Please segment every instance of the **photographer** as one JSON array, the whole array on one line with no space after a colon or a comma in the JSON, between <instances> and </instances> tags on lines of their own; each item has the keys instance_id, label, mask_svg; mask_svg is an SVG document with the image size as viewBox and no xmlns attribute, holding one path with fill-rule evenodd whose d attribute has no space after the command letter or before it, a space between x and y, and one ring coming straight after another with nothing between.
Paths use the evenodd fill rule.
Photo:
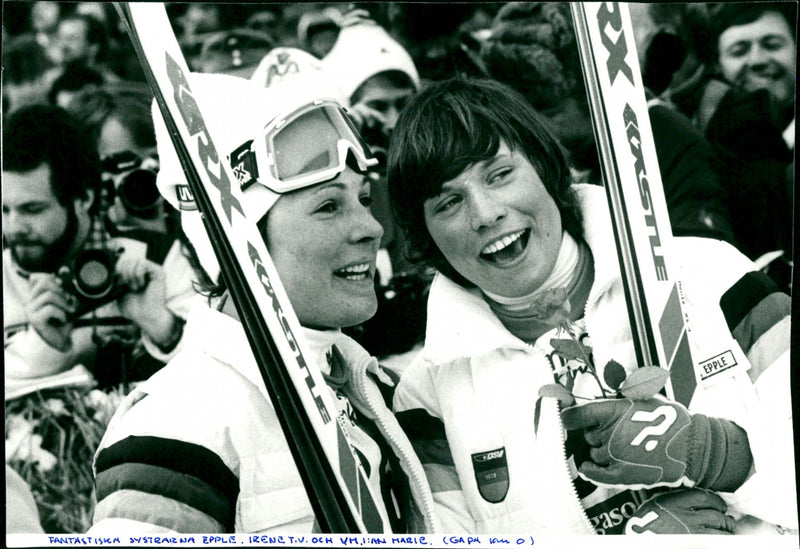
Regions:
<instances>
[{"instance_id":1,"label":"photographer","mask_svg":"<svg viewBox=\"0 0 800 549\"><path fill-rule=\"evenodd\" d=\"M150 113L151 93L145 84L126 83L105 86L99 89L84 91L75 96L67 110L92 134L102 164L105 198L109 203L108 214L115 227L121 230L139 228L161 232L169 232L165 221L164 206L155 185L155 173L158 167L154 130Z\"/></svg>"},{"instance_id":2,"label":"photographer","mask_svg":"<svg viewBox=\"0 0 800 549\"><path fill-rule=\"evenodd\" d=\"M91 139L82 127L63 110L50 106L33 106L17 110L8 120L3 131L3 255L4 345L8 377L26 378L52 375L81 363L103 376L104 363L95 364L99 344L112 329L109 325L130 322L142 332L142 343L148 354L163 361L175 350L182 334L183 320L173 310L175 290L167 285L164 269L146 257L146 246L131 239L114 239L100 246L95 240L99 229L94 217L95 191L100 179L99 163ZM99 291L102 296L93 299L79 294L78 288ZM76 266L75 259L86 258L90 260Z\"/></svg>"},{"instance_id":3,"label":"photographer","mask_svg":"<svg viewBox=\"0 0 800 549\"><path fill-rule=\"evenodd\" d=\"M133 83L106 85L100 89L81 92L71 104L69 111L93 136L101 163L103 186L103 213L108 231L115 238L125 237L145 243L147 247L147 258L164 268L168 288L172 290L171 309L183 319L187 316L191 297L195 295L193 284L197 277L190 261L189 245L178 225L177 212L162 199L156 187L156 177L159 167L154 130L150 109L152 94L146 86Z\"/></svg>"}]
</instances>

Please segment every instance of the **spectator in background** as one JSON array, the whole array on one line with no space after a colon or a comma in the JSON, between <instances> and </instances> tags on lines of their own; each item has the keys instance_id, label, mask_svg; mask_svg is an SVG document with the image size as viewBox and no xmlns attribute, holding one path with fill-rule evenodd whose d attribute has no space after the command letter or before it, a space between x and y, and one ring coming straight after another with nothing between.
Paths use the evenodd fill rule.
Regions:
<instances>
[{"instance_id":1,"label":"spectator in background","mask_svg":"<svg viewBox=\"0 0 800 549\"><path fill-rule=\"evenodd\" d=\"M181 41L192 40L198 36L205 33L223 30L225 27L224 15L220 6L215 4L196 2L184 4L177 4L170 6L174 15L174 20L178 23L179 29L176 33Z\"/></svg>"},{"instance_id":2,"label":"spectator in background","mask_svg":"<svg viewBox=\"0 0 800 549\"><path fill-rule=\"evenodd\" d=\"M410 54L423 80L443 80L457 75L470 76L487 76L483 62L479 55L480 48L479 38L491 22L493 16L502 4L464 2L460 3L408 2L386 3L381 6L366 2L359 5L368 9L378 21L385 25Z\"/></svg>"},{"instance_id":3,"label":"spectator in background","mask_svg":"<svg viewBox=\"0 0 800 549\"><path fill-rule=\"evenodd\" d=\"M104 80L109 83L121 79L105 65L109 44L107 30L103 23L93 16L79 13L75 13L62 18L58 26L57 38L61 56L60 62L65 65L71 62L78 62L96 70L103 75Z\"/></svg>"},{"instance_id":4,"label":"spectator in background","mask_svg":"<svg viewBox=\"0 0 800 549\"><path fill-rule=\"evenodd\" d=\"M135 228L162 234L172 232L165 216L166 210L155 185L155 176L158 166L155 137L150 110L152 95L147 85L128 84L87 91L78 95L71 106L71 112L92 134L104 169L103 178L113 184L111 200L108 211L109 218L116 230L124 231Z\"/></svg>"},{"instance_id":5,"label":"spectator in background","mask_svg":"<svg viewBox=\"0 0 800 549\"><path fill-rule=\"evenodd\" d=\"M514 2L506 5L498 12L482 54L487 68L492 77L513 87L551 122L551 128L568 150L572 166L582 173L577 176L584 182L601 183L598 157L582 73L568 3L528 3ZM649 112L673 234L681 236L702 236L734 242L725 200L725 192L718 179L713 152L701 134L694 129L688 119L669 107L651 101Z\"/></svg>"},{"instance_id":6,"label":"spectator in background","mask_svg":"<svg viewBox=\"0 0 800 549\"><path fill-rule=\"evenodd\" d=\"M37 43L42 47L51 61L55 64L60 63L61 57L60 50L57 46L55 38L61 13L61 4L57 2L47 1L36 1L31 5L30 18L30 26L36 38Z\"/></svg>"},{"instance_id":7,"label":"spectator in background","mask_svg":"<svg viewBox=\"0 0 800 549\"><path fill-rule=\"evenodd\" d=\"M94 139L103 172L104 192L108 193L103 214L107 216L107 226L111 237L122 237L144 243L147 247L147 259L163 267L169 283L178 288L189 288L199 272L191 247L180 228L177 212L159 195L155 180L159 167L155 135L151 113L152 93L146 85L128 84L108 85L104 88L79 94L71 106L71 113L88 128ZM188 313L188 303L176 303L172 309L183 317Z\"/></svg>"},{"instance_id":8,"label":"spectator in background","mask_svg":"<svg viewBox=\"0 0 800 549\"><path fill-rule=\"evenodd\" d=\"M120 381L116 365L102 360L101 347L116 333L113 327L103 325L103 319L115 318L133 324L142 334L141 343L149 356L164 360L176 349L181 338L183 323L182 308L187 308L185 297L193 293L191 281L170 279L161 266L148 259L146 246L138 241L120 238L109 240L98 223L94 205L100 178L100 164L89 133L63 110L53 106L37 105L15 111L3 127L3 280L5 376L21 378L40 377L59 373L81 363L92 371L99 381ZM98 279L83 279L82 264ZM80 287L95 299L81 297Z\"/></svg>"},{"instance_id":9,"label":"spectator in background","mask_svg":"<svg viewBox=\"0 0 800 549\"><path fill-rule=\"evenodd\" d=\"M794 97L796 78L796 5L789 3L759 3L755 4L718 5L712 15L713 37L717 40L713 45L721 76L726 82L747 92L766 90L773 103L774 118L781 130L787 129L794 120Z\"/></svg>"},{"instance_id":10,"label":"spectator in background","mask_svg":"<svg viewBox=\"0 0 800 549\"><path fill-rule=\"evenodd\" d=\"M23 35L8 39L3 45L2 56L3 73L2 84L3 106L3 114L28 105L47 102L47 94L52 84L59 74L59 70L51 61L42 47L36 41L32 35Z\"/></svg>"},{"instance_id":11,"label":"spectator in background","mask_svg":"<svg viewBox=\"0 0 800 549\"><path fill-rule=\"evenodd\" d=\"M790 285L793 246L792 239L794 117L794 100L796 76L796 3L719 3L711 13L711 40L716 78L706 86L701 107L707 122L705 134L719 156L719 169L729 197L728 202L736 238L744 252L752 259L767 266L769 273L784 290ZM776 250L783 251L783 256L771 260Z\"/></svg>"},{"instance_id":12,"label":"spectator in background","mask_svg":"<svg viewBox=\"0 0 800 549\"><path fill-rule=\"evenodd\" d=\"M93 90L101 86L104 81L103 76L98 72L78 62L72 62L67 64L63 71L54 81L48 93L48 102L53 105L66 109L76 94L83 90Z\"/></svg>"},{"instance_id":13,"label":"spectator in background","mask_svg":"<svg viewBox=\"0 0 800 549\"><path fill-rule=\"evenodd\" d=\"M264 8L266 9L261 9L249 15L246 20L244 26L248 29L269 34L273 39L280 32L278 28L279 24L279 16L274 9Z\"/></svg>"},{"instance_id":14,"label":"spectator in background","mask_svg":"<svg viewBox=\"0 0 800 549\"><path fill-rule=\"evenodd\" d=\"M686 10L686 4L658 3L629 3L628 8L632 22L643 83L651 94L668 104L671 90L685 78L687 72L690 73L697 68L697 60L690 53L683 21Z\"/></svg>"},{"instance_id":15,"label":"spectator in background","mask_svg":"<svg viewBox=\"0 0 800 549\"><path fill-rule=\"evenodd\" d=\"M420 79L413 61L407 51L380 26L371 20L349 16L350 24L343 27L333 48L322 60L323 69L337 83L348 100L350 110L363 127L362 133L370 146L385 151L391 132L404 105L420 86Z\"/></svg>"}]
</instances>

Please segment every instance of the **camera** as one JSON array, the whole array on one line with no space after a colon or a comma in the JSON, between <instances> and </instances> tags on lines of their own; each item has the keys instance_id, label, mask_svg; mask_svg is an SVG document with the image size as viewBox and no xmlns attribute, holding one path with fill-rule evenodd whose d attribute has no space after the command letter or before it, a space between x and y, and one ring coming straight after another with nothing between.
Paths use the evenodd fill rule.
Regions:
<instances>
[{"instance_id":1,"label":"camera","mask_svg":"<svg viewBox=\"0 0 800 549\"><path fill-rule=\"evenodd\" d=\"M144 219L155 219L159 214L159 194L156 182L158 163L154 158L143 158L130 151L125 151L103 158L102 165L103 172L110 175L110 180L107 180L105 190L107 195L106 200L110 205L116 196L130 215Z\"/></svg>"},{"instance_id":2,"label":"camera","mask_svg":"<svg viewBox=\"0 0 800 549\"><path fill-rule=\"evenodd\" d=\"M115 275L115 267L118 257L116 252L100 248L82 250L69 265L62 266L57 273L63 289L77 299L77 307L71 318L78 318L91 311L118 298L125 291L125 287L118 282Z\"/></svg>"}]
</instances>

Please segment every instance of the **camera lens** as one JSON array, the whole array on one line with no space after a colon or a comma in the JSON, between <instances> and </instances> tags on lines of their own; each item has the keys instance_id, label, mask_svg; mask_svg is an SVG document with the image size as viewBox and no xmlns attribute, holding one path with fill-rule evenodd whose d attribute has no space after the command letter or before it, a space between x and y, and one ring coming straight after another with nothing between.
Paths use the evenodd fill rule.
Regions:
<instances>
[{"instance_id":1,"label":"camera lens","mask_svg":"<svg viewBox=\"0 0 800 549\"><path fill-rule=\"evenodd\" d=\"M158 213L158 205L159 193L156 184L156 174L149 170L137 169L130 172L123 180L117 190L117 193L123 205L129 213L138 217L149 219L155 218Z\"/></svg>"},{"instance_id":2,"label":"camera lens","mask_svg":"<svg viewBox=\"0 0 800 549\"><path fill-rule=\"evenodd\" d=\"M113 286L114 266L114 258L105 250L85 250L76 259L74 266L74 283L77 290L84 296L95 299L102 297L110 291Z\"/></svg>"}]
</instances>

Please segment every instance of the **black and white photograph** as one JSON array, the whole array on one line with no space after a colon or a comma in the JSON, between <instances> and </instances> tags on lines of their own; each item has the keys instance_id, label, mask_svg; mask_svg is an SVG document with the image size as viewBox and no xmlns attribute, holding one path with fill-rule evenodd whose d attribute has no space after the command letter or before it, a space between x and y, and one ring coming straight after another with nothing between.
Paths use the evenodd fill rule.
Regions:
<instances>
[{"instance_id":1,"label":"black and white photograph","mask_svg":"<svg viewBox=\"0 0 800 549\"><path fill-rule=\"evenodd\" d=\"M116 545L491 547L641 547L640 534L650 547L799 547L796 471L798 430L792 406L799 401L792 318L797 1L630 3L604 2L69 2L16 0L2 2L2 238L7 546Z\"/></svg>"}]
</instances>

